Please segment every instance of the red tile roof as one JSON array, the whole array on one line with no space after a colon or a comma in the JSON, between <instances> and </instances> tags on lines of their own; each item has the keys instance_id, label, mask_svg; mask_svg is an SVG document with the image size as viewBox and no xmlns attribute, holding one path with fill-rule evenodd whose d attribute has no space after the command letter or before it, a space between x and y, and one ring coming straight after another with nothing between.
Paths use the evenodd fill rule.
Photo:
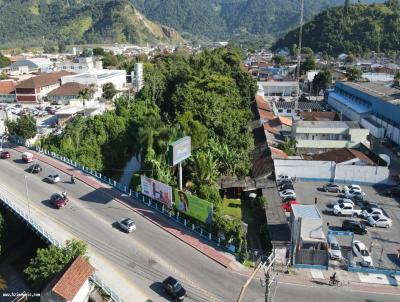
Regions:
<instances>
[{"instance_id":1,"label":"red tile roof","mask_svg":"<svg viewBox=\"0 0 400 302\"><path fill-rule=\"evenodd\" d=\"M271 152L272 158L288 159L288 155L283 151L277 148L271 147L271 146L269 147Z\"/></svg>"},{"instance_id":2,"label":"red tile roof","mask_svg":"<svg viewBox=\"0 0 400 302\"><path fill-rule=\"evenodd\" d=\"M300 112L300 119L306 121L332 121L339 120L336 112L327 112L314 111L310 112Z\"/></svg>"},{"instance_id":3,"label":"red tile roof","mask_svg":"<svg viewBox=\"0 0 400 302\"><path fill-rule=\"evenodd\" d=\"M336 163L340 163L348 161L357 158L365 162L369 165L376 165L376 164L373 160L363 153L357 150L353 149L345 148L340 148L342 149L337 149L323 153L311 155L310 158L313 160L331 161L335 161Z\"/></svg>"},{"instance_id":4,"label":"red tile roof","mask_svg":"<svg viewBox=\"0 0 400 302\"><path fill-rule=\"evenodd\" d=\"M74 73L69 72L65 71L61 71L57 72L49 73L44 73L21 82L21 83L16 86L17 90L19 88L38 88L53 85L60 81L61 77L74 74Z\"/></svg>"},{"instance_id":5,"label":"red tile roof","mask_svg":"<svg viewBox=\"0 0 400 302\"><path fill-rule=\"evenodd\" d=\"M55 285L53 286L52 291L57 294L61 297L68 301L72 301L80 289L89 277L93 274L95 270L84 257L80 256L73 261L65 272Z\"/></svg>"},{"instance_id":6,"label":"red tile roof","mask_svg":"<svg viewBox=\"0 0 400 302\"><path fill-rule=\"evenodd\" d=\"M71 83L67 83L55 89L48 93L48 96L77 96L79 92L89 86L73 82L69 82Z\"/></svg>"},{"instance_id":7,"label":"red tile roof","mask_svg":"<svg viewBox=\"0 0 400 302\"><path fill-rule=\"evenodd\" d=\"M264 130L269 132L273 134L278 134L276 135L280 134L280 131L277 129L271 126L267 123L263 125Z\"/></svg>"},{"instance_id":8,"label":"red tile roof","mask_svg":"<svg viewBox=\"0 0 400 302\"><path fill-rule=\"evenodd\" d=\"M275 118L275 116L272 112L259 109L258 108L258 113L260 117L261 118L267 120L271 120Z\"/></svg>"},{"instance_id":9,"label":"red tile roof","mask_svg":"<svg viewBox=\"0 0 400 302\"><path fill-rule=\"evenodd\" d=\"M0 81L0 93L3 94L9 94L15 91L15 89L16 83L12 80L3 80L5 81Z\"/></svg>"},{"instance_id":10,"label":"red tile roof","mask_svg":"<svg viewBox=\"0 0 400 302\"><path fill-rule=\"evenodd\" d=\"M255 97L258 110L259 109L265 110L267 111L271 111L271 109L270 104L266 101L264 97L260 95L256 95Z\"/></svg>"}]
</instances>

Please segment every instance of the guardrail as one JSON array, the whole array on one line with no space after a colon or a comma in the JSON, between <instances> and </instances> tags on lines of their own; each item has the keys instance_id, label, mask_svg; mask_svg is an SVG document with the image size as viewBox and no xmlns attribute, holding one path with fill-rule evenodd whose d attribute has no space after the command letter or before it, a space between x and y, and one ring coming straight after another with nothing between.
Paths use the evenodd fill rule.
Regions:
<instances>
[{"instance_id":1,"label":"guardrail","mask_svg":"<svg viewBox=\"0 0 400 302\"><path fill-rule=\"evenodd\" d=\"M61 248L62 244L60 243L49 233L40 225L29 215L18 207L2 193L0 191L0 201L3 205L14 213L20 219L29 226L42 238L50 244L54 245ZM123 302L123 300L109 287L100 279L94 274L90 277L90 281L95 284L99 287L115 302Z\"/></svg>"},{"instance_id":2,"label":"guardrail","mask_svg":"<svg viewBox=\"0 0 400 302\"><path fill-rule=\"evenodd\" d=\"M173 213L160 202L142 194L139 192L133 191L128 187L98 172L68 158L51 151L46 150L37 146L35 147L31 147L31 149L48 156L61 161L94 177L104 183L109 185L126 194L133 200L141 203L153 209L189 230L195 233L201 237L233 254L232 250L226 247L227 242L216 236L204 229L179 216L179 212L176 214Z\"/></svg>"}]
</instances>

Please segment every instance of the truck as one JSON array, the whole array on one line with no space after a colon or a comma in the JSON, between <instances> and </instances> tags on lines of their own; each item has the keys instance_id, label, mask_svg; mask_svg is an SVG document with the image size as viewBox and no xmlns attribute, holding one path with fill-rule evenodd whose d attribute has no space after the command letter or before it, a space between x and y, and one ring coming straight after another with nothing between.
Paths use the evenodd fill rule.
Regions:
<instances>
[{"instance_id":1,"label":"truck","mask_svg":"<svg viewBox=\"0 0 400 302\"><path fill-rule=\"evenodd\" d=\"M339 216L360 216L362 212L362 210L360 209L355 209L353 204L349 203L341 203L343 204L338 204L334 205L333 210L334 215Z\"/></svg>"},{"instance_id":2,"label":"truck","mask_svg":"<svg viewBox=\"0 0 400 302\"><path fill-rule=\"evenodd\" d=\"M22 152L22 157L21 157L23 162L26 163L32 162L33 160L33 154L28 152L24 152L23 154Z\"/></svg>"}]
</instances>

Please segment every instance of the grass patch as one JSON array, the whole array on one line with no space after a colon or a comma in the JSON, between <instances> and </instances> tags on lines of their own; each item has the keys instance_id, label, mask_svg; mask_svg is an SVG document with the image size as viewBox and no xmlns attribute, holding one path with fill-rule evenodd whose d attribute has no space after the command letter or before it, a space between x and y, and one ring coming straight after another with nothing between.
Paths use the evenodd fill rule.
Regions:
<instances>
[{"instance_id":1,"label":"grass patch","mask_svg":"<svg viewBox=\"0 0 400 302\"><path fill-rule=\"evenodd\" d=\"M254 262L247 259L243 262L243 265L249 268L254 268Z\"/></svg>"},{"instance_id":2,"label":"grass patch","mask_svg":"<svg viewBox=\"0 0 400 302\"><path fill-rule=\"evenodd\" d=\"M223 199L221 209L222 215L229 215L239 219L242 220L241 201L240 199Z\"/></svg>"}]
</instances>

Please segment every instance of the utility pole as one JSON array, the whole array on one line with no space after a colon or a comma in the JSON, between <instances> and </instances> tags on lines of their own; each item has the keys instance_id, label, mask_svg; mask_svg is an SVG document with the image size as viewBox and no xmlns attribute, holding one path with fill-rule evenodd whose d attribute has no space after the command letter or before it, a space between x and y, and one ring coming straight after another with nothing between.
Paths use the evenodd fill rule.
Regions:
<instances>
[{"instance_id":1,"label":"utility pole","mask_svg":"<svg viewBox=\"0 0 400 302\"><path fill-rule=\"evenodd\" d=\"M30 218L30 210L29 195L28 188L27 177L28 176L24 175L25 181L26 190L26 194L28 209L28 215Z\"/></svg>"},{"instance_id":2,"label":"utility pole","mask_svg":"<svg viewBox=\"0 0 400 302\"><path fill-rule=\"evenodd\" d=\"M300 77L301 73L300 74L301 64L301 58L302 38L302 30L303 26L304 10L304 0L301 0L300 14L300 18L299 37L299 42L297 54L297 72L296 76L298 83L298 89L300 90ZM295 113L297 112L298 108L298 102L300 95L300 91L299 91L298 90L298 95L296 99L295 100Z\"/></svg>"}]
</instances>

